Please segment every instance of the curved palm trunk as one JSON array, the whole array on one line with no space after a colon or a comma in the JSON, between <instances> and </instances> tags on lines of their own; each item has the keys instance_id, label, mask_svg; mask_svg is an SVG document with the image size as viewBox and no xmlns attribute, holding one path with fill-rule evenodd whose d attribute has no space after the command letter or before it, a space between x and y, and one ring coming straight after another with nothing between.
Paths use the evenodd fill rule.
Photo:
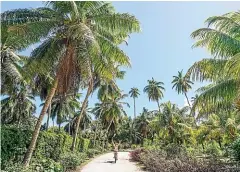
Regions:
<instances>
[{"instance_id":1,"label":"curved palm trunk","mask_svg":"<svg viewBox=\"0 0 240 172\"><path fill-rule=\"evenodd\" d=\"M187 100L189 106L191 109L191 104L190 103L187 95L185 91L184 94Z\"/></svg>"},{"instance_id":2,"label":"curved palm trunk","mask_svg":"<svg viewBox=\"0 0 240 172\"><path fill-rule=\"evenodd\" d=\"M51 111L51 102L50 102L48 110L47 126L46 129L47 131L49 127L49 123Z\"/></svg>"},{"instance_id":3,"label":"curved palm trunk","mask_svg":"<svg viewBox=\"0 0 240 172\"><path fill-rule=\"evenodd\" d=\"M82 118L84 110L87 104L88 98L89 97L91 93L92 88L89 84L88 88L87 93L86 95L83 103L82 106L79 116L77 118L77 122L75 131L73 140L71 150L73 151L75 147L78 134L78 133L80 122Z\"/></svg>"},{"instance_id":4,"label":"curved palm trunk","mask_svg":"<svg viewBox=\"0 0 240 172\"><path fill-rule=\"evenodd\" d=\"M113 121L113 119L111 119L111 121L108 127L107 126L106 134L107 136L108 130L109 130L111 125Z\"/></svg>"},{"instance_id":5,"label":"curved palm trunk","mask_svg":"<svg viewBox=\"0 0 240 172\"><path fill-rule=\"evenodd\" d=\"M136 119L136 108L135 101L135 97L133 98L134 100L134 119Z\"/></svg>"},{"instance_id":6,"label":"curved palm trunk","mask_svg":"<svg viewBox=\"0 0 240 172\"><path fill-rule=\"evenodd\" d=\"M31 160L32 154L35 148L37 139L38 137L41 126L44 116L46 113L49 106L54 95L58 85L58 78L57 76L54 82L53 86L50 91L47 97L41 112L36 125L33 133L31 142L26 153L24 157L23 163L24 167L25 167L29 166L30 160Z\"/></svg>"},{"instance_id":7,"label":"curved palm trunk","mask_svg":"<svg viewBox=\"0 0 240 172\"><path fill-rule=\"evenodd\" d=\"M113 119L111 119L111 121L107 128L105 138L103 141L103 149L105 147L105 143L107 139L108 133L108 132L113 121Z\"/></svg>"}]
</instances>

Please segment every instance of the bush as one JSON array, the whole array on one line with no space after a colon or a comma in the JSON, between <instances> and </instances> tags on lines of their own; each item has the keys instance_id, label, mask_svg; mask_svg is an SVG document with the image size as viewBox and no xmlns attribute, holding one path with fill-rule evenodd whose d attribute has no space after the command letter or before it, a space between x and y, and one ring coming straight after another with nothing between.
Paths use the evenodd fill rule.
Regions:
<instances>
[{"instance_id":1,"label":"bush","mask_svg":"<svg viewBox=\"0 0 240 172\"><path fill-rule=\"evenodd\" d=\"M166 157L168 156L162 151L150 150L152 151L146 151L140 155L140 160L144 165L147 169L148 171L161 172L235 172L239 171L239 168L235 167L222 163L210 162L197 160L189 157L188 156L170 159Z\"/></svg>"},{"instance_id":2,"label":"bush","mask_svg":"<svg viewBox=\"0 0 240 172\"><path fill-rule=\"evenodd\" d=\"M34 156L37 158L50 158L58 162L60 155L64 154L70 150L72 141L72 137L65 133L56 133L53 131L43 131L41 132L40 132L38 141L36 146L36 150Z\"/></svg>"},{"instance_id":3,"label":"bush","mask_svg":"<svg viewBox=\"0 0 240 172\"><path fill-rule=\"evenodd\" d=\"M137 149L133 151L131 151L129 155L130 155L130 159L133 161L137 161L137 162L141 161L140 156L144 151L144 149Z\"/></svg>"},{"instance_id":4,"label":"bush","mask_svg":"<svg viewBox=\"0 0 240 172\"><path fill-rule=\"evenodd\" d=\"M217 157L222 155L222 152L218 144L214 141L212 143L207 145L205 152L206 153L210 155L210 156Z\"/></svg>"},{"instance_id":5,"label":"bush","mask_svg":"<svg viewBox=\"0 0 240 172\"><path fill-rule=\"evenodd\" d=\"M237 161L240 161L240 137L232 143L230 147L231 156Z\"/></svg>"},{"instance_id":6,"label":"bush","mask_svg":"<svg viewBox=\"0 0 240 172\"><path fill-rule=\"evenodd\" d=\"M17 162L21 162L27 149L27 145L29 144L30 140L32 134L31 131L23 129L20 129L13 126L8 126L10 127L1 127L1 169L4 169L8 163L13 162L11 163Z\"/></svg>"},{"instance_id":7,"label":"bush","mask_svg":"<svg viewBox=\"0 0 240 172\"><path fill-rule=\"evenodd\" d=\"M136 144L132 144L131 147L131 149L136 149L137 147L137 145Z\"/></svg>"},{"instance_id":8,"label":"bush","mask_svg":"<svg viewBox=\"0 0 240 172\"><path fill-rule=\"evenodd\" d=\"M87 156L87 154L85 153L80 153L74 152L76 153L69 153L71 152L65 154L60 157L60 161L64 168L64 170L75 169L76 169L76 167L80 165L86 160Z\"/></svg>"},{"instance_id":9,"label":"bush","mask_svg":"<svg viewBox=\"0 0 240 172\"><path fill-rule=\"evenodd\" d=\"M90 140L89 139L81 138L80 139L79 144L79 148L81 152L87 152L88 148L89 148Z\"/></svg>"},{"instance_id":10,"label":"bush","mask_svg":"<svg viewBox=\"0 0 240 172\"><path fill-rule=\"evenodd\" d=\"M25 168L24 170L23 164L18 163L12 164L13 163L8 163L5 169L6 172L62 172L64 171L62 166L61 164L54 161L50 159L46 159L38 160L34 159L33 161L27 169Z\"/></svg>"},{"instance_id":11,"label":"bush","mask_svg":"<svg viewBox=\"0 0 240 172\"><path fill-rule=\"evenodd\" d=\"M50 163L49 166L58 166L56 162L60 160L59 158L69 152L71 147L72 141L72 137L63 131L64 132L57 133L50 129L49 131L40 131L37 143L36 148L33 154L33 159L38 160L38 162L34 161L34 167L42 169L41 166L45 166L46 163ZM27 130L23 128L17 128L14 126L1 126L1 170L4 170L8 166L9 169L11 165L7 164L16 164L22 161L30 142L32 134L32 130ZM90 141L87 139L77 139L77 146L83 151L87 151ZM45 169L45 167L42 168ZM19 171L21 170L16 170Z\"/></svg>"},{"instance_id":12,"label":"bush","mask_svg":"<svg viewBox=\"0 0 240 172\"><path fill-rule=\"evenodd\" d=\"M88 157L91 158L92 158L96 155L100 154L102 152L100 150L94 149L89 149L87 152Z\"/></svg>"},{"instance_id":13,"label":"bush","mask_svg":"<svg viewBox=\"0 0 240 172\"><path fill-rule=\"evenodd\" d=\"M55 162L54 160L47 158L49 159L34 159L29 168L28 169L35 172L63 172L63 167L59 162Z\"/></svg>"},{"instance_id":14,"label":"bush","mask_svg":"<svg viewBox=\"0 0 240 172\"><path fill-rule=\"evenodd\" d=\"M166 150L167 158L171 159L174 158L183 157L187 155L187 151L185 147L181 145L175 144L169 144L164 148L165 152Z\"/></svg>"}]
</instances>

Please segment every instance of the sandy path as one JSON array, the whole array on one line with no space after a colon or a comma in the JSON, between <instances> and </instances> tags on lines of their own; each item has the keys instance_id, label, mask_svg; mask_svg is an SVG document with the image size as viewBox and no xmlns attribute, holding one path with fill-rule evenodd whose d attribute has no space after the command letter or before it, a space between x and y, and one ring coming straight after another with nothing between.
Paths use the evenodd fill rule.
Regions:
<instances>
[{"instance_id":1,"label":"sandy path","mask_svg":"<svg viewBox=\"0 0 240 172\"><path fill-rule=\"evenodd\" d=\"M136 165L135 163L129 161L129 152L119 152L118 155L118 160L116 164L114 163L113 162L113 153L108 153L100 156L94 159L89 163L82 168L81 172L142 172Z\"/></svg>"}]
</instances>

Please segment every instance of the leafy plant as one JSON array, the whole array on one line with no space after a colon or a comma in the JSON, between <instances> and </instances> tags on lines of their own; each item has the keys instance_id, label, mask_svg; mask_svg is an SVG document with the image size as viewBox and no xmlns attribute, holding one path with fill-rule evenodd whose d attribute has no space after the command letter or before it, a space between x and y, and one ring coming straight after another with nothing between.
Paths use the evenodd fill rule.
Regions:
<instances>
[{"instance_id":1,"label":"leafy plant","mask_svg":"<svg viewBox=\"0 0 240 172\"><path fill-rule=\"evenodd\" d=\"M87 157L87 154L85 153L81 153L73 152L75 153L70 152L68 153L67 153L63 155L60 157L60 161L63 166L65 170L72 169L76 169L76 167L80 165L80 164L84 162Z\"/></svg>"},{"instance_id":2,"label":"leafy plant","mask_svg":"<svg viewBox=\"0 0 240 172\"><path fill-rule=\"evenodd\" d=\"M231 151L231 154L235 160L240 161L240 137L237 138L239 139L237 139L232 143L230 147Z\"/></svg>"}]
</instances>

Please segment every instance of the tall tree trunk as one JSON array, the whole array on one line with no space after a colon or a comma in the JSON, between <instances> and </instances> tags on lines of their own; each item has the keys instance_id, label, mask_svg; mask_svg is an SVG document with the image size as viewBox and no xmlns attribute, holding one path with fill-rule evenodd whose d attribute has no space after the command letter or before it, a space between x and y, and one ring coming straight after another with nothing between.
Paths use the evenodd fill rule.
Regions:
<instances>
[{"instance_id":1,"label":"tall tree trunk","mask_svg":"<svg viewBox=\"0 0 240 172\"><path fill-rule=\"evenodd\" d=\"M87 104L88 98L90 95L92 90L92 86L90 85L89 84L88 88L84 101L82 105L80 113L78 117L77 118L77 122L75 131L73 140L71 149L73 152L75 147L78 134L78 133L80 122L81 121L84 110Z\"/></svg>"},{"instance_id":2,"label":"tall tree trunk","mask_svg":"<svg viewBox=\"0 0 240 172\"><path fill-rule=\"evenodd\" d=\"M108 130L109 130L111 125L113 121L113 120L112 118L108 127L107 126L106 134L107 136Z\"/></svg>"},{"instance_id":3,"label":"tall tree trunk","mask_svg":"<svg viewBox=\"0 0 240 172\"><path fill-rule=\"evenodd\" d=\"M136 108L135 101L135 97L133 98L134 100L134 119L136 119Z\"/></svg>"},{"instance_id":4,"label":"tall tree trunk","mask_svg":"<svg viewBox=\"0 0 240 172\"><path fill-rule=\"evenodd\" d=\"M53 129L55 126L54 119L52 119L53 125Z\"/></svg>"},{"instance_id":5,"label":"tall tree trunk","mask_svg":"<svg viewBox=\"0 0 240 172\"><path fill-rule=\"evenodd\" d=\"M59 129L58 128L59 132L60 134L61 124L58 125Z\"/></svg>"},{"instance_id":6,"label":"tall tree trunk","mask_svg":"<svg viewBox=\"0 0 240 172\"><path fill-rule=\"evenodd\" d=\"M35 148L37 139L38 137L41 126L44 116L46 113L48 108L55 93L56 89L58 85L58 78L57 76L52 87L47 97L41 112L36 125L34 131L32 135L32 139L27 151L24 157L23 163L24 167L28 167L32 156L32 154Z\"/></svg>"},{"instance_id":7,"label":"tall tree trunk","mask_svg":"<svg viewBox=\"0 0 240 172\"><path fill-rule=\"evenodd\" d=\"M103 148L104 148L106 140L108 139L108 132L113 121L113 119L111 119L110 123L107 128L106 131L105 138L103 142L104 144L103 143Z\"/></svg>"},{"instance_id":8,"label":"tall tree trunk","mask_svg":"<svg viewBox=\"0 0 240 172\"><path fill-rule=\"evenodd\" d=\"M159 109L159 113L161 113L160 105L159 100L157 100L157 104Z\"/></svg>"},{"instance_id":9,"label":"tall tree trunk","mask_svg":"<svg viewBox=\"0 0 240 172\"><path fill-rule=\"evenodd\" d=\"M49 121L51 113L51 102L50 102L48 110L48 114L47 123L46 130L48 130L49 126Z\"/></svg>"},{"instance_id":10,"label":"tall tree trunk","mask_svg":"<svg viewBox=\"0 0 240 172\"><path fill-rule=\"evenodd\" d=\"M184 94L187 100L189 106L191 109L191 104L190 103L187 95L185 91Z\"/></svg>"}]
</instances>

